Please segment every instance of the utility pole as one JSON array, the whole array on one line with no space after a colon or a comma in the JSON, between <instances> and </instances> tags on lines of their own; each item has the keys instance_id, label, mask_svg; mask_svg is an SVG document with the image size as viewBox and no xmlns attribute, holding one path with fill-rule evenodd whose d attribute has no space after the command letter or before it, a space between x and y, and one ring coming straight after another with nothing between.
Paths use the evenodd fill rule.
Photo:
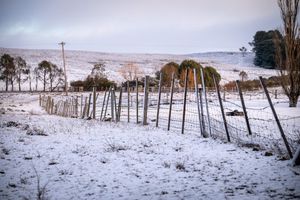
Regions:
<instances>
[{"instance_id":1,"label":"utility pole","mask_svg":"<svg viewBox=\"0 0 300 200\"><path fill-rule=\"evenodd\" d=\"M65 61L64 48L65 42L62 42L58 44L62 46L62 50L63 64L64 69L65 83L65 88L66 96L68 96L68 87L66 69Z\"/></svg>"}]
</instances>

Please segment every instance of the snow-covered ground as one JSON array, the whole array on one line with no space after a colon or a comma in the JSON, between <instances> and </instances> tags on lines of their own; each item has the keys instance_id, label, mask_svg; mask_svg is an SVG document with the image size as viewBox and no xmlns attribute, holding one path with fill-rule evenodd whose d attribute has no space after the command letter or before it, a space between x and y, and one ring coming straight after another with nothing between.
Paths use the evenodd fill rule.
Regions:
<instances>
[{"instance_id":1,"label":"snow-covered ground","mask_svg":"<svg viewBox=\"0 0 300 200\"><path fill-rule=\"evenodd\" d=\"M253 65L254 53L248 53L243 57L240 52L219 52L203 53L182 55L164 54L126 54L108 53L66 50L66 58L67 72L69 81L84 79L91 71L93 64L101 62L106 65L106 71L109 78L119 83L125 80L118 71L119 68L129 62L131 62L137 65L145 75L154 76L156 71L158 71L165 64L169 62L175 62L179 64L185 59L193 59L205 66L214 66L222 76L221 84L225 83L229 81L240 79L239 72L243 70L248 74L249 79L256 79L260 76L267 77L277 75L276 70L264 69ZM60 50L33 50L0 48L0 55L7 53L13 56L20 56L24 58L28 64L34 68L43 60L48 60L62 68L62 54ZM3 82L0 82L0 89L5 87ZM28 87L29 83L22 87Z\"/></svg>"},{"instance_id":2,"label":"snow-covered ground","mask_svg":"<svg viewBox=\"0 0 300 200\"><path fill-rule=\"evenodd\" d=\"M138 126L134 124L102 122L94 120L87 120L46 115L48 114L38 106L38 96L30 94L7 94L1 93L0 98L1 106L0 123L0 199L35 199L38 193L38 181L40 192L50 199L300 199L300 168L292 168L289 161L281 161L277 156L265 156L265 152L254 151L250 148L242 148L232 144L225 144L215 140L202 138L198 135L187 131L182 135L176 132L169 132L149 126Z\"/></svg>"}]
</instances>

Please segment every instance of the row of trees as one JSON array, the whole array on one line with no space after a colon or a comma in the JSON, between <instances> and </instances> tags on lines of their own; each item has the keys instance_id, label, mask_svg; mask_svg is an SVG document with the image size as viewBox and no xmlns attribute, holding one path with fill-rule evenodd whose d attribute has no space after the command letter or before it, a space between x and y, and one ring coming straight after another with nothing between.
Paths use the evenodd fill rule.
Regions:
<instances>
[{"instance_id":1,"label":"row of trees","mask_svg":"<svg viewBox=\"0 0 300 200\"><path fill-rule=\"evenodd\" d=\"M14 87L15 81L18 85L18 90L21 91L22 84L28 81L29 83L29 90L32 91L32 79L35 79L35 90L38 90L38 84L40 80L43 85L43 91L47 91L47 86L49 87L49 91L54 91L58 87L64 85L64 74L63 70L56 65L50 62L45 60L39 63L37 67L33 68L27 64L25 60L21 56L13 57L8 54L3 54L0 59L0 80L5 81L5 91L8 91L9 86L11 86L11 91L14 91Z\"/></svg>"},{"instance_id":2,"label":"row of trees","mask_svg":"<svg viewBox=\"0 0 300 200\"><path fill-rule=\"evenodd\" d=\"M162 73L162 85L165 86L170 87L171 83L172 75L174 73L176 79L180 80L179 81L180 86L184 86L184 83L186 71L188 68L188 87L194 87L194 74L193 69L196 69L197 73L197 83L201 83L200 69L202 68L203 70L204 76L204 80L207 87L214 87L213 75L214 76L215 76L217 82L219 83L221 79L220 75L215 68L209 66L207 67L203 67L197 62L193 60L185 60L180 64L178 64L174 62L170 62L163 66L160 71L156 72L156 76L158 80L159 74Z\"/></svg>"},{"instance_id":3,"label":"row of trees","mask_svg":"<svg viewBox=\"0 0 300 200\"><path fill-rule=\"evenodd\" d=\"M98 91L101 90L105 90L105 89L110 87L111 86L116 86L116 83L108 79L106 74L105 71L105 67L104 63L96 63L98 64L94 64L94 66L90 74L83 80L79 80L71 82L71 86L77 88L82 87L84 91L91 91L94 86L95 86Z\"/></svg>"}]
</instances>

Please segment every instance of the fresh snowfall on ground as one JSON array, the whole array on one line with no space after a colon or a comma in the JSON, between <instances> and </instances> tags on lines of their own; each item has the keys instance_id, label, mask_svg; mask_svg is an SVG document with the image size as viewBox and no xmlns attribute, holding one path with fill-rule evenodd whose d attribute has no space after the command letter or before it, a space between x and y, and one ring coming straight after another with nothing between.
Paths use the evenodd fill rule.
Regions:
<instances>
[{"instance_id":1,"label":"fresh snowfall on ground","mask_svg":"<svg viewBox=\"0 0 300 200\"><path fill-rule=\"evenodd\" d=\"M0 133L0 199L124 199L300 199L300 182L299 169L290 166L291 160L281 160L276 156L266 156L265 152L240 147L230 143L225 143L209 138L203 138L199 135L187 132L183 135L177 132L167 131L149 126L144 126L125 123L101 122L97 120L88 120L72 118L66 118L49 115L39 106L37 94L25 94L1 93Z\"/></svg>"}]
</instances>

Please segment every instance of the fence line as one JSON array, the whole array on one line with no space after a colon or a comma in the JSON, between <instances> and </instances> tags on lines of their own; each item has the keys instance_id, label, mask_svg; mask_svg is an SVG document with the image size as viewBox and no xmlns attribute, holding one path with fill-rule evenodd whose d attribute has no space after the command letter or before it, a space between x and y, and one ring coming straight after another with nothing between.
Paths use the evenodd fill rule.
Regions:
<instances>
[{"instance_id":1,"label":"fence line","mask_svg":"<svg viewBox=\"0 0 300 200\"><path fill-rule=\"evenodd\" d=\"M215 88L206 89L201 87L186 88L184 91L175 87L173 83L170 88L165 87L159 88L144 89L144 93L135 91L131 92L128 84L123 88L110 88L104 92L80 93L70 96L52 96L40 95L39 103L49 114L67 117L90 119L94 118L103 121L123 122L148 124L153 126L157 126L163 129L189 134L199 134L199 136L208 136L226 141L230 136L230 141L245 146L271 150L279 154L291 156L296 150L300 142L300 116L295 116L277 115L285 135L286 141L283 140L270 106L266 98L260 99L253 101L253 94L243 91L244 109L241 100L239 90L233 91L226 91L221 87L219 93L226 93L225 98L221 99ZM278 95L276 101L271 105L277 105L287 101L284 99L278 99ZM226 120L227 132L223 122L226 116ZM255 94L261 95L263 93L257 90ZM221 100L223 108L220 107L220 100ZM290 148L290 152L286 149ZM147 77L145 80L149 81Z\"/></svg>"}]
</instances>

